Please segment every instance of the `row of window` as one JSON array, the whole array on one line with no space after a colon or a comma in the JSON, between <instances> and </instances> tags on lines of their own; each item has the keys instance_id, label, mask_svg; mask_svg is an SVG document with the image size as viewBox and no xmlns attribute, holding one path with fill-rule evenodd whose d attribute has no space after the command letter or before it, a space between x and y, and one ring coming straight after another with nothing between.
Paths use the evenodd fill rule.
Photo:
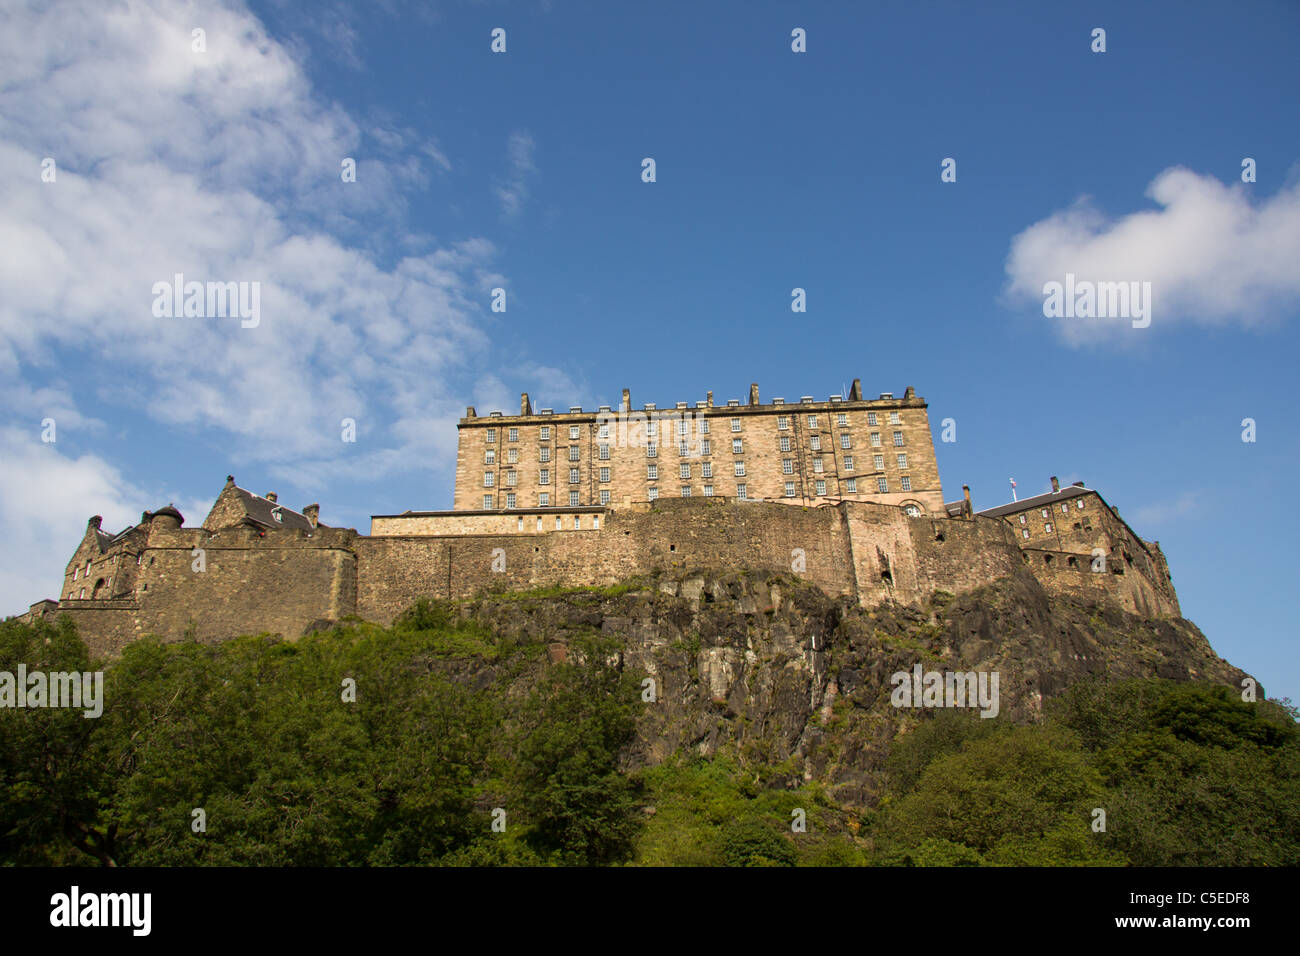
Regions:
<instances>
[{"instance_id":1,"label":"row of window","mask_svg":"<svg viewBox=\"0 0 1300 956\"><path fill-rule=\"evenodd\" d=\"M816 497L823 497L828 493L825 479L817 479L814 483ZM793 497L797 495L797 482L789 481L784 483L784 497ZM568 506L575 507L580 506L580 492L571 490L568 494ZM878 493L889 493L888 479L879 476L876 480ZM850 478L845 480L845 493L858 493L857 479ZM505 508L510 509L517 507L516 493L508 492L505 496ZM550 507L550 492L539 492L539 507ZM483 508L491 510L494 506L494 495L486 493L483 497ZM610 491L602 488L599 493L600 505L610 504ZM910 477L904 476L900 479L902 492L911 491ZM647 490L648 500L657 500L660 491L656 486ZM703 496L710 497L714 495L713 486L706 484L703 488ZM681 497L691 497L691 487L687 485L680 488ZM658 480L657 469L648 474L649 480ZM680 474L682 480L691 478L688 470ZM571 483L579 483L575 474L571 474ZM707 471L701 477L712 478L712 471ZM738 489L746 489L746 484L737 484ZM737 476L743 476L743 468L737 471ZM602 481L608 481L607 474L602 477ZM737 497L747 497L738 491ZM1028 530L1023 533L1028 537ZM546 484L549 479L541 483ZM1049 523L1047 530L1051 530Z\"/></svg>"},{"instance_id":2,"label":"row of window","mask_svg":"<svg viewBox=\"0 0 1300 956\"><path fill-rule=\"evenodd\" d=\"M647 435L657 435L659 419L650 418L645 424ZM790 429L791 416L783 415L777 418L778 431ZM677 435L688 435L689 419L677 419ZM698 418L698 433L710 434L709 418ZM812 430L819 430L819 415L809 414L807 418L807 427ZM548 442L551 438L551 426L544 425L539 428L540 440ZM519 439L519 427L508 427L507 441L516 443ZM575 440L581 436L581 425L568 425L569 438ZM731 432L740 432L742 428L742 418L733 416L730 420ZM488 443L497 443L497 428L487 428L485 438ZM849 426L847 413L837 413L837 426L843 428ZM599 423L598 428L599 438L609 437L609 423ZM901 424L900 412L888 412L890 425ZM867 418L868 426L879 426L877 413L869 411Z\"/></svg>"},{"instance_id":3,"label":"row of window","mask_svg":"<svg viewBox=\"0 0 1300 956\"><path fill-rule=\"evenodd\" d=\"M702 462L700 466L702 478L713 478L713 462ZM782 474L794 474L794 459L782 459ZM682 462L679 466L679 476L684 479L691 478L691 464ZM544 485L550 484L550 468L541 468L539 472L539 484ZM733 464L735 477L745 477L745 462L736 460ZM648 464L647 469L647 480L658 480L658 464ZM569 483L580 484L580 468L569 468ZM813 473L818 474L825 472L823 458L813 459ZM495 482L495 472L484 472L484 487L493 487ZM884 455L874 455L873 462L876 471L884 471ZM513 486L517 484L517 471L506 471L506 485ZM599 480L603 483L610 482L610 467L601 467ZM853 456L845 456L843 466L845 472L854 471ZM898 468L904 469L908 467L906 454L898 454L897 459ZM903 490L910 490L910 476L902 476ZM1021 523L1025 524L1025 518L1021 515Z\"/></svg>"}]
</instances>

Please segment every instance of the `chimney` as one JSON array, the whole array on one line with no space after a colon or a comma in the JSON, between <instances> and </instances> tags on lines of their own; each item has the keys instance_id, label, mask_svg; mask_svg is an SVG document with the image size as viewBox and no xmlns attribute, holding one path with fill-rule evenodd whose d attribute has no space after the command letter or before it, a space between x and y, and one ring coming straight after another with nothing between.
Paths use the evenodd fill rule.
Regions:
<instances>
[{"instance_id":1,"label":"chimney","mask_svg":"<svg viewBox=\"0 0 1300 956\"><path fill-rule=\"evenodd\" d=\"M520 416L528 416L533 414L532 410L532 406L527 392L522 392L521 397Z\"/></svg>"},{"instance_id":2,"label":"chimney","mask_svg":"<svg viewBox=\"0 0 1300 956\"><path fill-rule=\"evenodd\" d=\"M904 394L904 399L915 399L915 389L911 386L906 386Z\"/></svg>"},{"instance_id":3,"label":"chimney","mask_svg":"<svg viewBox=\"0 0 1300 956\"><path fill-rule=\"evenodd\" d=\"M862 397L861 382L859 378L855 378L850 389L848 399L851 401L861 401Z\"/></svg>"},{"instance_id":4,"label":"chimney","mask_svg":"<svg viewBox=\"0 0 1300 956\"><path fill-rule=\"evenodd\" d=\"M144 525L148 525L150 523L152 516L152 512L147 510L142 513L140 524Z\"/></svg>"},{"instance_id":5,"label":"chimney","mask_svg":"<svg viewBox=\"0 0 1300 956\"><path fill-rule=\"evenodd\" d=\"M476 410L474 406L467 406L466 413L465 417L471 419L476 417Z\"/></svg>"},{"instance_id":6,"label":"chimney","mask_svg":"<svg viewBox=\"0 0 1300 956\"><path fill-rule=\"evenodd\" d=\"M712 408L714 404L713 399L713 394L712 390L708 390L706 394L706 407Z\"/></svg>"},{"instance_id":7,"label":"chimney","mask_svg":"<svg viewBox=\"0 0 1300 956\"><path fill-rule=\"evenodd\" d=\"M749 405L756 406L760 404L759 395L759 387L757 383L752 383L750 387L749 398Z\"/></svg>"},{"instance_id":8,"label":"chimney","mask_svg":"<svg viewBox=\"0 0 1300 956\"><path fill-rule=\"evenodd\" d=\"M963 485L964 504L963 507L963 517L969 518L973 516L973 509L969 485Z\"/></svg>"},{"instance_id":9,"label":"chimney","mask_svg":"<svg viewBox=\"0 0 1300 956\"><path fill-rule=\"evenodd\" d=\"M1059 492L1059 481L1057 476L1051 476L1050 480L1053 494Z\"/></svg>"},{"instance_id":10,"label":"chimney","mask_svg":"<svg viewBox=\"0 0 1300 956\"><path fill-rule=\"evenodd\" d=\"M625 413L630 412L630 391L627 387L622 390L622 400L621 411Z\"/></svg>"},{"instance_id":11,"label":"chimney","mask_svg":"<svg viewBox=\"0 0 1300 956\"><path fill-rule=\"evenodd\" d=\"M102 524L102 516L94 515L88 521L88 526L93 527L96 529L100 529Z\"/></svg>"},{"instance_id":12,"label":"chimney","mask_svg":"<svg viewBox=\"0 0 1300 956\"><path fill-rule=\"evenodd\" d=\"M274 503L278 501L278 495L274 492L268 492L264 497L269 501Z\"/></svg>"},{"instance_id":13,"label":"chimney","mask_svg":"<svg viewBox=\"0 0 1300 956\"><path fill-rule=\"evenodd\" d=\"M1082 481L1077 481L1073 483L1073 487L1085 488L1085 483Z\"/></svg>"},{"instance_id":14,"label":"chimney","mask_svg":"<svg viewBox=\"0 0 1300 956\"><path fill-rule=\"evenodd\" d=\"M228 475L226 481L227 486L232 486L236 483L233 475Z\"/></svg>"},{"instance_id":15,"label":"chimney","mask_svg":"<svg viewBox=\"0 0 1300 956\"><path fill-rule=\"evenodd\" d=\"M302 509L302 513L309 521L313 528L318 526L319 513L320 507L318 503L314 503L306 506Z\"/></svg>"}]
</instances>

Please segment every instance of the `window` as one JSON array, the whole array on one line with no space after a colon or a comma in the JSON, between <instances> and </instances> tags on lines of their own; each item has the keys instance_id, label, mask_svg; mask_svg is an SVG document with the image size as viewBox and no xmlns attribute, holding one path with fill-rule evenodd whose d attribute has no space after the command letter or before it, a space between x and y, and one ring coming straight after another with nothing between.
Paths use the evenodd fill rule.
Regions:
<instances>
[{"instance_id":1,"label":"window","mask_svg":"<svg viewBox=\"0 0 1300 956\"><path fill-rule=\"evenodd\" d=\"M883 455L877 454L873 456L873 466L875 471L883 471L884 465L884 460Z\"/></svg>"},{"instance_id":2,"label":"window","mask_svg":"<svg viewBox=\"0 0 1300 956\"><path fill-rule=\"evenodd\" d=\"M682 464L679 469L679 477L682 479L690 479L690 464Z\"/></svg>"},{"instance_id":3,"label":"window","mask_svg":"<svg viewBox=\"0 0 1300 956\"><path fill-rule=\"evenodd\" d=\"M579 492L575 491L569 491L569 507L575 507L579 506Z\"/></svg>"},{"instance_id":4,"label":"window","mask_svg":"<svg viewBox=\"0 0 1300 956\"><path fill-rule=\"evenodd\" d=\"M840 445L842 449L851 449L851 436L848 434L841 434L840 439Z\"/></svg>"},{"instance_id":5,"label":"window","mask_svg":"<svg viewBox=\"0 0 1300 956\"><path fill-rule=\"evenodd\" d=\"M653 501L657 500L658 496L658 489L652 486L648 491L648 500Z\"/></svg>"},{"instance_id":6,"label":"window","mask_svg":"<svg viewBox=\"0 0 1300 956\"><path fill-rule=\"evenodd\" d=\"M782 459L782 474L793 474L793 459Z\"/></svg>"},{"instance_id":7,"label":"window","mask_svg":"<svg viewBox=\"0 0 1300 956\"><path fill-rule=\"evenodd\" d=\"M743 483L739 483L737 486L737 499L742 500L747 500L747 486Z\"/></svg>"},{"instance_id":8,"label":"window","mask_svg":"<svg viewBox=\"0 0 1300 956\"><path fill-rule=\"evenodd\" d=\"M601 467L599 473L599 481L602 483L608 483L610 480L610 467Z\"/></svg>"},{"instance_id":9,"label":"window","mask_svg":"<svg viewBox=\"0 0 1300 956\"><path fill-rule=\"evenodd\" d=\"M1045 518L1049 517L1049 512L1047 508L1043 508L1041 511L1041 517Z\"/></svg>"},{"instance_id":10,"label":"window","mask_svg":"<svg viewBox=\"0 0 1300 956\"><path fill-rule=\"evenodd\" d=\"M826 492L826 482L823 480L818 480L815 482L816 494L818 497L825 496Z\"/></svg>"},{"instance_id":11,"label":"window","mask_svg":"<svg viewBox=\"0 0 1300 956\"><path fill-rule=\"evenodd\" d=\"M900 470L907 469L907 456L905 453L897 454L897 465Z\"/></svg>"},{"instance_id":12,"label":"window","mask_svg":"<svg viewBox=\"0 0 1300 956\"><path fill-rule=\"evenodd\" d=\"M735 455L743 454L743 443L741 439L733 439L732 446L732 453Z\"/></svg>"},{"instance_id":13,"label":"window","mask_svg":"<svg viewBox=\"0 0 1300 956\"><path fill-rule=\"evenodd\" d=\"M856 479L852 478L848 478L845 483L847 493L857 493Z\"/></svg>"},{"instance_id":14,"label":"window","mask_svg":"<svg viewBox=\"0 0 1300 956\"><path fill-rule=\"evenodd\" d=\"M904 512L910 517L921 517L921 510L916 504L910 504L904 507Z\"/></svg>"},{"instance_id":15,"label":"window","mask_svg":"<svg viewBox=\"0 0 1300 956\"><path fill-rule=\"evenodd\" d=\"M1061 511L1064 515L1069 513L1069 507L1067 502L1063 502L1061 505Z\"/></svg>"},{"instance_id":16,"label":"window","mask_svg":"<svg viewBox=\"0 0 1300 956\"><path fill-rule=\"evenodd\" d=\"M823 464L823 459L819 457L813 460L813 469L814 473L822 473L824 469Z\"/></svg>"},{"instance_id":17,"label":"window","mask_svg":"<svg viewBox=\"0 0 1300 956\"><path fill-rule=\"evenodd\" d=\"M821 449L820 436L815 435L810 437L810 448L814 451L820 451Z\"/></svg>"},{"instance_id":18,"label":"window","mask_svg":"<svg viewBox=\"0 0 1300 956\"><path fill-rule=\"evenodd\" d=\"M734 464L734 476L741 477L745 476L745 465L743 461L736 461Z\"/></svg>"},{"instance_id":19,"label":"window","mask_svg":"<svg viewBox=\"0 0 1300 956\"><path fill-rule=\"evenodd\" d=\"M592 515L592 527L594 530L598 530L600 526L600 519L599 515Z\"/></svg>"},{"instance_id":20,"label":"window","mask_svg":"<svg viewBox=\"0 0 1300 956\"><path fill-rule=\"evenodd\" d=\"M807 417L808 428L812 429L818 429L818 416L810 414Z\"/></svg>"},{"instance_id":21,"label":"window","mask_svg":"<svg viewBox=\"0 0 1300 956\"><path fill-rule=\"evenodd\" d=\"M873 412L869 412L867 416L868 423L870 426L874 426L878 425L877 413Z\"/></svg>"},{"instance_id":22,"label":"window","mask_svg":"<svg viewBox=\"0 0 1300 956\"><path fill-rule=\"evenodd\" d=\"M508 431L508 441L514 442L518 440L518 427L511 427Z\"/></svg>"},{"instance_id":23,"label":"window","mask_svg":"<svg viewBox=\"0 0 1300 956\"><path fill-rule=\"evenodd\" d=\"M896 446L902 446L904 443L902 431L893 431L893 444Z\"/></svg>"},{"instance_id":24,"label":"window","mask_svg":"<svg viewBox=\"0 0 1300 956\"><path fill-rule=\"evenodd\" d=\"M599 460L609 460L610 456L610 446L607 444L600 444L598 447L598 454Z\"/></svg>"},{"instance_id":25,"label":"window","mask_svg":"<svg viewBox=\"0 0 1300 956\"><path fill-rule=\"evenodd\" d=\"M791 481L784 482L784 497L795 497L795 482Z\"/></svg>"},{"instance_id":26,"label":"window","mask_svg":"<svg viewBox=\"0 0 1300 956\"><path fill-rule=\"evenodd\" d=\"M648 458L652 458L657 457L657 443L652 441L647 443L647 451L646 453Z\"/></svg>"},{"instance_id":27,"label":"window","mask_svg":"<svg viewBox=\"0 0 1300 956\"><path fill-rule=\"evenodd\" d=\"M679 457L686 457L689 453L688 443L685 440L678 443L678 451Z\"/></svg>"},{"instance_id":28,"label":"window","mask_svg":"<svg viewBox=\"0 0 1300 956\"><path fill-rule=\"evenodd\" d=\"M607 488L600 491L600 503L603 505L608 505L610 501L610 492Z\"/></svg>"},{"instance_id":29,"label":"window","mask_svg":"<svg viewBox=\"0 0 1300 956\"><path fill-rule=\"evenodd\" d=\"M730 419L731 431L734 432L739 432L741 429L741 420L737 416Z\"/></svg>"},{"instance_id":30,"label":"window","mask_svg":"<svg viewBox=\"0 0 1300 956\"><path fill-rule=\"evenodd\" d=\"M701 477L706 478L712 478L712 462L704 462L702 464Z\"/></svg>"},{"instance_id":31,"label":"window","mask_svg":"<svg viewBox=\"0 0 1300 956\"><path fill-rule=\"evenodd\" d=\"M517 531L523 531L524 520L521 516L517 520Z\"/></svg>"},{"instance_id":32,"label":"window","mask_svg":"<svg viewBox=\"0 0 1300 956\"><path fill-rule=\"evenodd\" d=\"M485 472L483 482L484 487L494 487L494 472Z\"/></svg>"},{"instance_id":33,"label":"window","mask_svg":"<svg viewBox=\"0 0 1300 956\"><path fill-rule=\"evenodd\" d=\"M911 485L910 476L903 476L900 478L901 484L901 491L911 491Z\"/></svg>"},{"instance_id":34,"label":"window","mask_svg":"<svg viewBox=\"0 0 1300 956\"><path fill-rule=\"evenodd\" d=\"M702 439L702 455L706 456L711 455L711 439Z\"/></svg>"},{"instance_id":35,"label":"window","mask_svg":"<svg viewBox=\"0 0 1300 956\"><path fill-rule=\"evenodd\" d=\"M1026 539L1030 538L1030 533L1028 529L1024 529L1022 532L1022 537Z\"/></svg>"},{"instance_id":36,"label":"window","mask_svg":"<svg viewBox=\"0 0 1300 956\"><path fill-rule=\"evenodd\" d=\"M548 485L550 482L550 469L540 469L539 476L539 484L544 485Z\"/></svg>"},{"instance_id":37,"label":"window","mask_svg":"<svg viewBox=\"0 0 1300 956\"><path fill-rule=\"evenodd\" d=\"M843 427L848 427L847 413L837 413L837 422L838 426Z\"/></svg>"},{"instance_id":38,"label":"window","mask_svg":"<svg viewBox=\"0 0 1300 956\"><path fill-rule=\"evenodd\" d=\"M576 468L569 468L569 484L576 484L580 482L580 469Z\"/></svg>"},{"instance_id":39,"label":"window","mask_svg":"<svg viewBox=\"0 0 1300 956\"><path fill-rule=\"evenodd\" d=\"M789 427L789 416L778 416L778 430L787 430Z\"/></svg>"},{"instance_id":40,"label":"window","mask_svg":"<svg viewBox=\"0 0 1300 956\"><path fill-rule=\"evenodd\" d=\"M708 419L700 419L699 424L699 432L701 435L710 434L710 424Z\"/></svg>"},{"instance_id":41,"label":"window","mask_svg":"<svg viewBox=\"0 0 1300 956\"><path fill-rule=\"evenodd\" d=\"M562 516L556 514L555 523L555 527L557 531L562 529Z\"/></svg>"},{"instance_id":42,"label":"window","mask_svg":"<svg viewBox=\"0 0 1300 956\"><path fill-rule=\"evenodd\" d=\"M514 509L516 506L516 493L507 493L506 498L506 509Z\"/></svg>"},{"instance_id":43,"label":"window","mask_svg":"<svg viewBox=\"0 0 1300 956\"><path fill-rule=\"evenodd\" d=\"M1027 516L1022 513L1019 517L1019 521L1021 525L1027 525Z\"/></svg>"},{"instance_id":44,"label":"window","mask_svg":"<svg viewBox=\"0 0 1300 956\"><path fill-rule=\"evenodd\" d=\"M549 507L550 501L549 492L541 492L539 495L539 507ZM541 530L541 519L539 516L538 521L538 530Z\"/></svg>"},{"instance_id":45,"label":"window","mask_svg":"<svg viewBox=\"0 0 1300 956\"><path fill-rule=\"evenodd\" d=\"M544 463L551 461L550 456L551 450L549 446L544 446L539 449L539 460Z\"/></svg>"},{"instance_id":46,"label":"window","mask_svg":"<svg viewBox=\"0 0 1300 956\"><path fill-rule=\"evenodd\" d=\"M576 515L574 517L574 530L580 530L580 516Z\"/></svg>"},{"instance_id":47,"label":"window","mask_svg":"<svg viewBox=\"0 0 1300 956\"><path fill-rule=\"evenodd\" d=\"M887 479L883 477L879 477L877 480L878 493L888 493L888 488Z\"/></svg>"},{"instance_id":48,"label":"window","mask_svg":"<svg viewBox=\"0 0 1300 956\"><path fill-rule=\"evenodd\" d=\"M685 417L677 422L676 431L678 436L685 436L688 434L689 426L689 422Z\"/></svg>"},{"instance_id":49,"label":"window","mask_svg":"<svg viewBox=\"0 0 1300 956\"><path fill-rule=\"evenodd\" d=\"M489 494L485 494L483 497L483 507L485 510L489 510L493 508L493 495Z\"/></svg>"},{"instance_id":50,"label":"window","mask_svg":"<svg viewBox=\"0 0 1300 956\"><path fill-rule=\"evenodd\" d=\"M880 447L881 445L880 432L872 432L870 435L870 440L872 447Z\"/></svg>"},{"instance_id":51,"label":"window","mask_svg":"<svg viewBox=\"0 0 1300 956\"><path fill-rule=\"evenodd\" d=\"M1046 522L1045 525L1045 533L1052 533L1052 526L1050 522Z\"/></svg>"},{"instance_id":52,"label":"window","mask_svg":"<svg viewBox=\"0 0 1300 956\"><path fill-rule=\"evenodd\" d=\"M486 431L486 441L489 443L495 443L497 440L497 430L494 428L488 428Z\"/></svg>"},{"instance_id":53,"label":"window","mask_svg":"<svg viewBox=\"0 0 1300 956\"><path fill-rule=\"evenodd\" d=\"M647 436L657 438L659 431L659 419L651 419L646 424L646 430Z\"/></svg>"},{"instance_id":54,"label":"window","mask_svg":"<svg viewBox=\"0 0 1300 956\"><path fill-rule=\"evenodd\" d=\"M658 479L658 469L657 464L651 464L647 466L647 480L653 481Z\"/></svg>"},{"instance_id":55,"label":"window","mask_svg":"<svg viewBox=\"0 0 1300 956\"><path fill-rule=\"evenodd\" d=\"M568 451L568 460L572 462L580 460L580 446L573 445L575 446L569 446Z\"/></svg>"},{"instance_id":56,"label":"window","mask_svg":"<svg viewBox=\"0 0 1300 956\"><path fill-rule=\"evenodd\" d=\"M580 425L570 425L569 430L569 438L574 441L580 437Z\"/></svg>"},{"instance_id":57,"label":"window","mask_svg":"<svg viewBox=\"0 0 1300 956\"><path fill-rule=\"evenodd\" d=\"M791 449L791 444L789 436L780 436L780 450L783 452L789 452Z\"/></svg>"},{"instance_id":58,"label":"window","mask_svg":"<svg viewBox=\"0 0 1300 956\"><path fill-rule=\"evenodd\" d=\"M545 441L550 441L550 425L545 425L540 427L540 440Z\"/></svg>"},{"instance_id":59,"label":"window","mask_svg":"<svg viewBox=\"0 0 1300 956\"><path fill-rule=\"evenodd\" d=\"M517 464L518 460L518 448L510 448L507 452L507 463L512 464Z\"/></svg>"},{"instance_id":60,"label":"window","mask_svg":"<svg viewBox=\"0 0 1300 956\"><path fill-rule=\"evenodd\" d=\"M712 485L705 485L703 489L703 493L705 497L712 497L714 493Z\"/></svg>"},{"instance_id":61,"label":"window","mask_svg":"<svg viewBox=\"0 0 1300 956\"><path fill-rule=\"evenodd\" d=\"M691 489L689 485L681 486L680 493L680 497L691 497Z\"/></svg>"},{"instance_id":62,"label":"window","mask_svg":"<svg viewBox=\"0 0 1300 956\"><path fill-rule=\"evenodd\" d=\"M609 437L609 424L606 422L600 424L598 428L598 438L604 439Z\"/></svg>"},{"instance_id":63,"label":"window","mask_svg":"<svg viewBox=\"0 0 1300 956\"><path fill-rule=\"evenodd\" d=\"M485 463L489 465L495 464L495 456L496 454L494 449L488 449L485 453Z\"/></svg>"},{"instance_id":64,"label":"window","mask_svg":"<svg viewBox=\"0 0 1300 956\"><path fill-rule=\"evenodd\" d=\"M517 472L513 470L507 472L506 478L508 486L517 486Z\"/></svg>"},{"instance_id":65,"label":"window","mask_svg":"<svg viewBox=\"0 0 1300 956\"><path fill-rule=\"evenodd\" d=\"M889 412L889 420L891 424L901 424L900 416L899 412L895 411Z\"/></svg>"}]
</instances>

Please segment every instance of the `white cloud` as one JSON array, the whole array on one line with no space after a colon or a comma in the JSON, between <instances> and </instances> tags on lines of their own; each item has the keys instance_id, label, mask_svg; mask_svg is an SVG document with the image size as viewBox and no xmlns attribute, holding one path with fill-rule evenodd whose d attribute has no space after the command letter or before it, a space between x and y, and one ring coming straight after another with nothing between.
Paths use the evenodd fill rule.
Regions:
<instances>
[{"instance_id":1,"label":"white cloud","mask_svg":"<svg viewBox=\"0 0 1300 956\"><path fill-rule=\"evenodd\" d=\"M514 218L520 213L529 195L530 181L538 171L533 158L535 143L531 135L523 131L517 131L509 137L507 145L507 163L508 171L505 183L497 187L496 191L504 215L508 218Z\"/></svg>"},{"instance_id":2,"label":"white cloud","mask_svg":"<svg viewBox=\"0 0 1300 956\"><path fill-rule=\"evenodd\" d=\"M1044 284L1073 273L1076 279L1097 282L1150 281L1153 306L1150 330L1190 321L1251 325L1269 320L1279 309L1296 307L1300 293L1300 181L1293 182L1264 199L1253 198L1258 185L1228 185L1177 166L1163 171L1150 185L1146 195L1160 207L1112 219L1099 212L1086 197L1024 230L1013 239L1006 264L1010 297L1042 304ZM1053 319L1068 342L1077 343L1122 334L1135 337L1149 334L1122 319Z\"/></svg>"}]
</instances>

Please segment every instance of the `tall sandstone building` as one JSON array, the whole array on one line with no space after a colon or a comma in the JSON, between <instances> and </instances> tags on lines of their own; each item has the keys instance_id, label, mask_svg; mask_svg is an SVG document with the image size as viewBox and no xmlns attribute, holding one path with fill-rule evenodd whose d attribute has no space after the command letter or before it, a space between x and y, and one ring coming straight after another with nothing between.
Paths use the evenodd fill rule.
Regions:
<instances>
[{"instance_id":1,"label":"tall sandstone building","mask_svg":"<svg viewBox=\"0 0 1300 956\"><path fill-rule=\"evenodd\" d=\"M661 409L651 402L634 411L626 388L618 411L602 405L597 411L534 409L527 393L521 396L520 414L509 416L497 411L481 418L471 406L460 421L454 509L461 512L593 506L619 507L667 498L722 497L815 505L838 500L867 501L900 506L910 515L943 514L944 504L925 401L909 386L900 399L887 392L874 399L863 399L860 380L855 379L848 395L817 401L810 395L789 403L780 397L761 404L757 384L751 385L747 403L735 399L716 406L710 391L704 401Z\"/></svg>"}]
</instances>

